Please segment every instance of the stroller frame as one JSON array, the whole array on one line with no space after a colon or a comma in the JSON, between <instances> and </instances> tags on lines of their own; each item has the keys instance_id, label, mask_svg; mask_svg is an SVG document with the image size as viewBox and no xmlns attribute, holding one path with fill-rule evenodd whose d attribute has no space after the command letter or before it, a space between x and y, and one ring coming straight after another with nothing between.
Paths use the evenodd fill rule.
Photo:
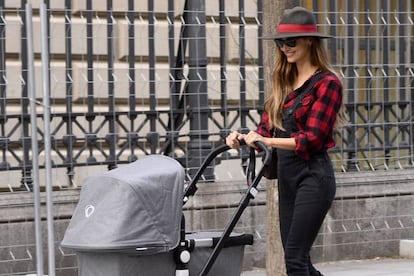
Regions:
<instances>
[{"instance_id":1,"label":"stroller frame","mask_svg":"<svg viewBox=\"0 0 414 276\"><path fill-rule=\"evenodd\" d=\"M271 162L272 156L270 151L262 142L255 142L255 146L263 152L264 152L263 165L259 171L257 176L255 175L256 161L255 162L256 152L255 148L250 147L249 163L247 169L246 175L248 187L245 192L232 216L232 217L225 227L220 238L215 245L207 261L198 276L206 276L209 272L224 246L229 239L232 232L238 221L251 200L254 199L258 192L256 188L264 174L265 170ZM189 197L194 195L197 190L197 184L207 166L220 154L230 149L230 147L226 145L222 145L213 150L206 158L185 190L183 201L183 206L189 199ZM185 255L183 259L177 257L177 265L176 276L189 276L189 271L186 265L188 258L187 258L188 242L182 239L176 250L178 256ZM181 233L185 233L184 229L185 225L183 215L181 226ZM241 145L245 145L244 141L240 141ZM253 240L249 243L252 244Z\"/></svg>"}]
</instances>

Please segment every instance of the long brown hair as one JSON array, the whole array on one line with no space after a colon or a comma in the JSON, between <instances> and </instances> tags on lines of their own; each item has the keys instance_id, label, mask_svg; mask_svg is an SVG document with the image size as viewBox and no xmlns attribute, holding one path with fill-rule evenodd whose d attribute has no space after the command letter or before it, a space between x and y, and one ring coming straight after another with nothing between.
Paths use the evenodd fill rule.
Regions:
<instances>
[{"instance_id":1,"label":"long brown hair","mask_svg":"<svg viewBox=\"0 0 414 276\"><path fill-rule=\"evenodd\" d=\"M298 73L296 64L288 62L286 57L278 46L277 49L277 54L278 54L272 77L272 90L265 102L265 106L264 107L269 116L269 124L271 128L283 129L282 124L282 112L283 104L287 95L293 90L295 79ZM326 51L321 39L317 37L309 37L310 41L310 50L311 64L319 68L323 72L329 71L337 75L338 79L342 81L339 75L332 67L328 59ZM345 123L347 119L343 102L342 102L341 107L337 115L336 126L339 126Z\"/></svg>"}]
</instances>

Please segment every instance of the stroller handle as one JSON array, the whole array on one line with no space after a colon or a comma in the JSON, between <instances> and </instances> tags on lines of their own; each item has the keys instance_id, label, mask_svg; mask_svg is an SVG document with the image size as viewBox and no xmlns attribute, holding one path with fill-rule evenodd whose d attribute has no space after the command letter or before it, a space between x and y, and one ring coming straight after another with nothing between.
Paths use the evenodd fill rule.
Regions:
<instances>
[{"instance_id":1,"label":"stroller handle","mask_svg":"<svg viewBox=\"0 0 414 276\"><path fill-rule=\"evenodd\" d=\"M256 141L255 144L256 148L261 149L259 150L265 153L265 155L263 161L263 165L266 166L267 166L270 164L271 160L272 157L271 152L267 146L263 143L259 141ZM247 145L245 141L244 140L240 140L239 143L243 146ZM254 150L253 146L252 148L251 146L251 150Z\"/></svg>"},{"instance_id":2,"label":"stroller handle","mask_svg":"<svg viewBox=\"0 0 414 276\"><path fill-rule=\"evenodd\" d=\"M230 149L231 149L228 145L224 144L219 146L209 153L192 179L186 189L184 195L183 203L185 204L188 200L189 197L194 195L197 190L196 184L201 177L203 172L210 163L215 158L220 154ZM263 160L263 167L267 167L270 163L272 158L271 151L262 142L256 141L255 144L256 148L265 153ZM256 150L254 147L250 147L250 159L254 159ZM244 146L246 144L244 140L240 140L240 145ZM263 173L259 173L258 177L262 177ZM254 165L254 160L250 160L251 161ZM252 168L249 169L252 170Z\"/></svg>"}]
</instances>

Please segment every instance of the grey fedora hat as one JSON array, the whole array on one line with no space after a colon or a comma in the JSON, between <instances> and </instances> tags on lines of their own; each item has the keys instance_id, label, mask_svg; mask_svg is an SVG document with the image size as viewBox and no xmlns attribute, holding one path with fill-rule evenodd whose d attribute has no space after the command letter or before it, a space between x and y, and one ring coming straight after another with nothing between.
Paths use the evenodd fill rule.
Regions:
<instances>
[{"instance_id":1,"label":"grey fedora hat","mask_svg":"<svg viewBox=\"0 0 414 276\"><path fill-rule=\"evenodd\" d=\"M311 37L328 38L332 38L332 36L324 34L318 32L317 24L315 15L310 11L302 7L293 7L295 8L285 10L281 20L277 28L277 34L270 36L264 38L267 39L278 39L294 37Z\"/></svg>"}]
</instances>

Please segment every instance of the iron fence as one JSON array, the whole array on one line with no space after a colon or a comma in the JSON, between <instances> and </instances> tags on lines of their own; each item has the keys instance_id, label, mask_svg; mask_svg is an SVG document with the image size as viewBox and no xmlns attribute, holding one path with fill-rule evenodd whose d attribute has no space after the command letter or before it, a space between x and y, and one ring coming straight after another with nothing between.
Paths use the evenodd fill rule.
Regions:
<instances>
[{"instance_id":1,"label":"iron fence","mask_svg":"<svg viewBox=\"0 0 414 276\"><path fill-rule=\"evenodd\" d=\"M118 1L13 1L0 0L0 174L4 180L0 185L2 192L33 191L33 160L37 158L42 172L46 167L47 137L50 141L53 170L60 172L53 187L61 191L75 186L85 170L93 168L114 169L120 164L131 162L145 155L157 153L175 157L186 169L190 177L213 147L222 143L229 131L254 129L259 120L265 98L263 48L263 1L205 1L201 0ZM337 172L398 170L413 167L413 89L412 42L413 22L412 1L298 1L303 5L313 9L317 15L322 29L336 37L327 43L331 60L343 79L345 85L346 105L351 120L336 136L337 146L330 152ZM46 3L47 34L40 32L39 9L34 4L33 23L35 37L32 52L28 50L26 3ZM48 82L50 106L44 106L42 64L39 59L46 54L49 59ZM29 86L30 57L34 55L34 82ZM245 152L231 152L222 159L237 159ZM38 154L34 154L31 141L33 136L37 137ZM46 36L46 52L40 46L40 36ZM36 112L37 131L34 136L32 114ZM204 176L211 180L215 174L213 166ZM30 98L29 87L36 92L35 100ZM51 110L50 119L44 120L47 107ZM26 246L14 246L20 250L31 253ZM409 196L407 205L412 204L412 195L408 192L403 196ZM338 234L345 221L338 219L338 223ZM385 221L391 216L387 215L376 219ZM402 216L409 219L413 216L409 213ZM45 130L50 123L50 134Z\"/></svg>"},{"instance_id":2,"label":"iron fence","mask_svg":"<svg viewBox=\"0 0 414 276\"><path fill-rule=\"evenodd\" d=\"M176 157L188 169L197 167L205 154L232 129L252 129L259 119L264 99L262 20L261 0L247 15L244 1L239 1L236 14L225 14L229 8L224 1L218 1L218 12L198 10L198 1L185 1L183 10L176 6L178 1L168 1L162 15L157 14L153 0L142 8L133 1L116 5L111 1L96 6L89 0L75 10L71 1L67 1L59 8L50 8L48 12L49 28L48 40L51 60L52 112L52 147L55 157L53 166L65 168L70 182L78 166L104 165L111 169L122 163L131 162L141 154L160 153ZM325 1L322 7L314 0L314 9L318 11L322 28L337 37L329 42L330 56L336 68L344 77L346 101L350 122L338 136L338 147L332 150L338 171L400 168L412 166L412 91L411 40L412 28L411 7L409 2L365 1L363 12L351 2L345 2L341 8L335 1ZM20 6L11 9L1 0L0 5L0 52L1 92L0 102L1 116L0 125L1 171L17 170L22 172L21 182L23 186L30 187L31 178L30 113L27 83L28 71L24 9ZM229 56L229 35L238 36L230 43L239 51ZM212 91L207 83L216 82L217 95L212 97ZM231 81L237 83L237 93L228 91ZM19 43L10 30L16 30L20 35ZM229 77L229 70L235 71L236 77ZM43 139L39 139L40 150L44 148ZM38 137L46 135L39 128ZM16 72L20 77L9 77ZM166 26L159 27L161 19ZM14 45L22 50L15 52ZM218 44L209 46L211 40ZM9 67L19 67L13 72ZM54 68L54 61L61 67ZM78 76L75 71L84 70ZM43 125L41 113L38 118ZM35 55L42 53L35 49Z\"/></svg>"},{"instance_id":3,"label":"iron fence","mask_svg":"<svg viewBox=\"0 0 414 276\"><path fill-rule=\"evenodd\" d=\"M128 1L119 5L109 1L98 4L87 1L74 7L72 1L64 1L61 6L48 8L49 30L48 39L51 61L51 133L55 167L65 168L70 184L78 166L104 165L111 169L122 163L130 162L142 154L159 153L174 156L189 170L197 167L205 154L217 143L221 143L231 129L251 130L259 119L265 95L263 71L262 10L261 1L247 7L243 0L229 5L219 0L216 11L197 10L198 1L169 1L162 5L165 10L156 10L154 1L148 1L147 5ZM337 171L381 169L412 167L412 82L413 76L411 46L412 22L410 1L364 1L362 10L352 2L312 1L320 20L320 27L335 36L328 44L332 61L344 78L346 101L350 122L337 136L338 146L332 150ZM0 125L1 171L22 171L21 184L28 189L31 185L30 109L27 89L28 77L27 49L24 11L23 6L7 7L5 1L0 1L0 71L2 75L0 86ZM39 139L40 150L44 148L43 139ZM38 114L39 123L43 125L42 114ZM35 56L41 55L39 49L35 49ZM45 135L39 127L39 138Z\"/></svg>"}]
</instances>

